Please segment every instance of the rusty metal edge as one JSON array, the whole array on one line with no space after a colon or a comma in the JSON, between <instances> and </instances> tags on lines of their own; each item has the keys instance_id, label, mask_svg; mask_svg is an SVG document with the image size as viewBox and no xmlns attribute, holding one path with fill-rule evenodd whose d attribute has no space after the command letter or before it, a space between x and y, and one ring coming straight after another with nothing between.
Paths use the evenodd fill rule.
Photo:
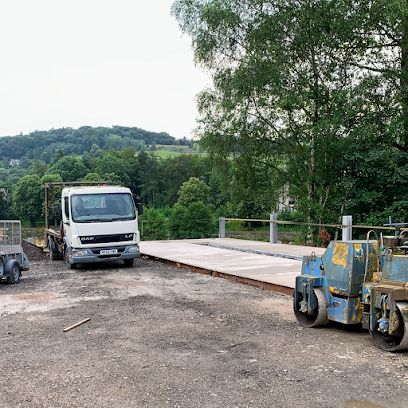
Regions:
<instances>
[{"instance_id":1,"label":"rusty metal edge","mask_svg":"<svg viewBox=\"0 0 408 408\"><path fill-rule=\"evenodd\" d=\"M293 289L285 286L273 284L268 282L238 276L221 272L198 267L158 257L145 254L141 254L143 258L151 260L158 261L164 264L179 268L188 270L192 272L203 274L224 279L230 281L255 287L265 290L275 292L289 296L293 296Z\"/></svg>"}]
</instances>

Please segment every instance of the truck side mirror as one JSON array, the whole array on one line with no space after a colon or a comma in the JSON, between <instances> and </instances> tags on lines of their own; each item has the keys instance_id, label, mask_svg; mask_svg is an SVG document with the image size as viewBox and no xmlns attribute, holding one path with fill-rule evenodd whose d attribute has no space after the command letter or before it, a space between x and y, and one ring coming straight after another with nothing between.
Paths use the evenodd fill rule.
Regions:
<instances>
[{"instance_id":1,"label":"truck side mirror","mask_svg":"<svg viewBox=\"0 0 408 408\"><path fill-rule=\"evenodd\" d=\"M138 213L138 215L142 215L143 213L143 206L142 201L140 197L136 195L135 197L134 195L134 200Z\"/></svg>"}]
</instances>

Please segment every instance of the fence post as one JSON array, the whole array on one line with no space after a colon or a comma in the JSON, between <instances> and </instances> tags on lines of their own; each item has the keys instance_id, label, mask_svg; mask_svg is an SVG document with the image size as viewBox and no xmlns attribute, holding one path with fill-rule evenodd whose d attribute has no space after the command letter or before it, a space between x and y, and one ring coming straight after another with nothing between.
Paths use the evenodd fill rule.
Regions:
<instances>
[{"instance_id":1,"label":"fence post","mask_svg":"<svg viewBox=\"0 0 408 408\"><path fill-rule=\"evenodd\" d=\"M270 243L277 243L278 241L278 224L271 222L270 225ZM277 218L277 213L274 212L270 214L270 220L272 221L276 221L278 217Z\"/></svg>"},{"instance_id":2,"label":"fence post","mask_svg":"<svg viewBox=\"0 0 408 408\"><path fill-rule=\"evenodd\" d=\"M219 238L225 238L226 236L225 222L225 218L223 217L219 217Z\"/></svg>"},{"instance_id":3,"label":"fence post","mask_svg":"<svg viewBox=\"0 0 408 408\"><path fill-rule=\"evenodd\" d=\"M342 239L343 241L347 241L352 240L352 216L350 215L346 216L343 216L342 219Z\"/></svg>"}]
</instances>

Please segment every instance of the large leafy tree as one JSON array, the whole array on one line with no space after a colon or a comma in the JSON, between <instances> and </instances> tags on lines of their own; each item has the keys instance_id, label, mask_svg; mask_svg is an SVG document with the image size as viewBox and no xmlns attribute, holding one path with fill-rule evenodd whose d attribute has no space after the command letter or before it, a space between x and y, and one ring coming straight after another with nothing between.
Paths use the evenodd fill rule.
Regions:
<instances>
[{"instance_id":1,"label":"large leafy tree","mask_svg":"<svg viewBox=\"0 0 408 408\"><path fill-rule=\"evenodd\" d=\"M81 180L88 172L88 170L85 166L80 158L73 156L63 156L50 168L49 172L53 174L59 174L64 182Z\"/></svg>"},{"instance_id":2,"label":"large leafy tree","mask_svg":"<svg viewBox=\"0 0 408 408\"><path fill-rule=\"evenodd\" d=\"M22 219L30 221L31 226L35 226L36 221L38 220L42 212L43 198L43 190L41 180L38 175L26 175L18 182L13 192L13 208L16 215Z\"/></svg>"},{"instance_id":3,"label":"large leafy tree","mask_svg":"<svg viewBox=\"0 0 408 408\"><path fill-rule=\"evenodd\" d=\"M403 169L404 151L408 149L408 24L407 1L363 0L352 2L340 0L241 0L176 0L173 11L183 30L191 35L197 61L211 72L214 80L213 88L201 93L199 100L201 123L199 130L203 145L214 155L244 163L243 157L254 157L259 171L263 165L276 186L289 186L290 194L297 198L298 209L311 221L323 221L348 208L356 209L371 201L381 202L384 197L370 195L381 183L368 184L368 176L380 176L378 161L391 174L393 166ZM367 188L360 202L353 200L360 178ZM369 162L362 172L356 171L353 166L359 166L358 153ZM402 186L393 184L393 191Z\"/></svg>"},{"instance_id":4,"label":"large leafy tree","mask_svg":"<svg viewBox=\"0 0 408 408\"><path fill-rule=\"evenodd\" d=\"M186 207L191 204L197 202L201 202L205 204L208 204L210 192L210 188L201 180L195 177L191 177L190 179L184 182L181 186L179 190L179 195L178 204Z\"/></svg>"}]
</instances>

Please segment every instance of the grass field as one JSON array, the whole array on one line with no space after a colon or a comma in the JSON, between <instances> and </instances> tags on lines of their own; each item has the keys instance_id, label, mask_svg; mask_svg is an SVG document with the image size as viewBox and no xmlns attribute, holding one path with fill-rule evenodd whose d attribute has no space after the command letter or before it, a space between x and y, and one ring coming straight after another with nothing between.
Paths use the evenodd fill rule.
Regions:
<instances>
[{"instance_id":1,"label":"grass field","mask_svg":"<svg viewBox=\"0 0 408 408\"><path fill-rule=\"evenodd\" d=\"M158 156L162 158L169 158L176 157L183 154L199 154L199 150L188 146L166 145L156 145L156 150L152 151L151 152Z\"/></svg>"}]
</instances>

